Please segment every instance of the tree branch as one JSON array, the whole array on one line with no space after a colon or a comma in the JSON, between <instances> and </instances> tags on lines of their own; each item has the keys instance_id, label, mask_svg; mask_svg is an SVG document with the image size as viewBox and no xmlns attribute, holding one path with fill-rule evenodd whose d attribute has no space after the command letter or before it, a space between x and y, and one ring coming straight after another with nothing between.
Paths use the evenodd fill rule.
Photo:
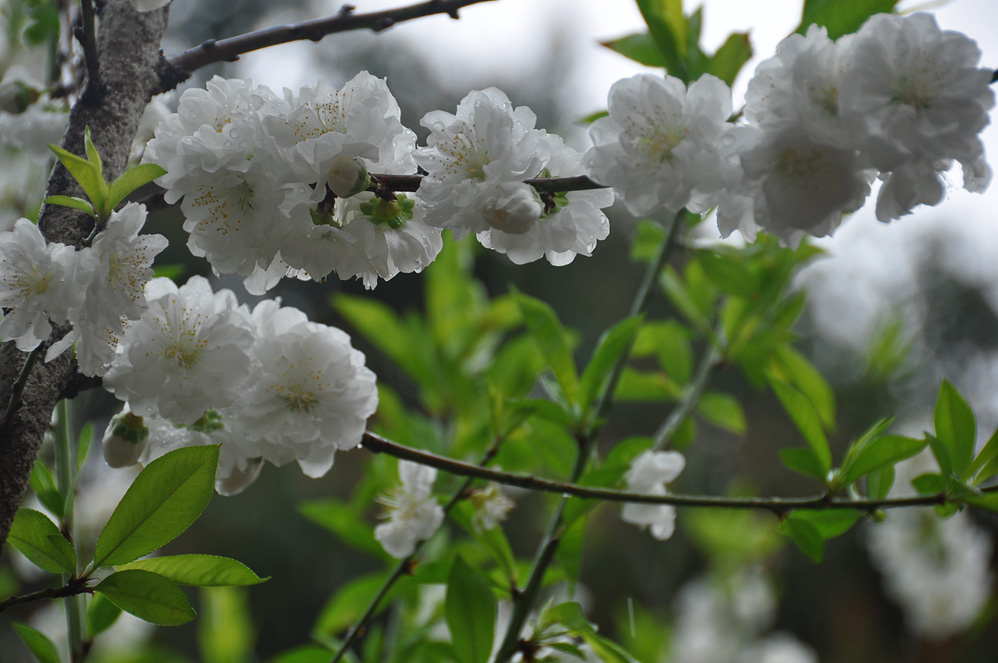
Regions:
<instances>
[{"instance_id":1,"label":"tree branch","mask_svg":"<svg viewBox=\"0 0 998 663\"><path fill-rule=\"evenodd\" d=\"M0 613L10 607L42 600L63 598L73 596L84 593L93 593L93 589L88 586L86 578L71 578L64 586L56 588L49 588L26 594L12 597L0 601Z\"/></svg>"},{"instance_id":2,"label":"tree branch","mask_svg":"<svg viewBox=\"0 0 998 663\"><path fill-rule=\"evenodd\" d=\"M163 91L170 89L189 77L192 72L204 66L223 61L236 61L241 54L268 47L299 40L319 41L329 34L360 29L370 29L376 33L405 21L437 14L447 14L453 19L458 19L458 10L466 6L493 0L430 0L398 8L366 13L355 13L353 5L344 5L337 15L310 20L291 25L277 26L221 40L209 40L192 49L167 57L163 63Z\"/></svg>"},{"instance_id":3,"label":"tree branch","mask_svg":"<svg viewBox=\"0 0 998 663\"><path fill-rule=\"evenodd\" d=\"M557 481L525 474L494 470L404 446L370 432L365 432L362 447L374 453L382 453L436 468L453 474L487 480L531 490L612 502L639 503L691 507L749 509L769 511L781 517L793 511L806 510L844 509L869 512L894 508L935 506L948 503L950 498L944 493L875 500L830 498L824 495L809 497L730 497L684 494L651 495ZM998 485L982 489L984 493L998 492Z\"/></svg>"},{"instance_id":4,"label":"tree branch","mask_svg":"<svg viewBox=\"0 0 998 663\"><path fill-rule=\"evenodd\" d=\"M104 0L98 34L101 79L99 90L91 81L71 111L62 146L75 154L84 154L83 135L89 125L109 179L124 171L131 143L144 108L160 84L156 69L160 59L159 45L167 22L168 8L138 13L128 0ZM75 369L68 352L50 362L37 364L24 384L21 403L0 431L0 550L6 541L9 529L20 503L55 405L74 381ZM87 215L69 208L44 204L39 215L39 227L47 240L78 246L91 230L92 222ZM26 358L10 341L0 346L0 405L10 403L13 388ZM45 195L84 195L77 184L61 164L54 167ZM64 327L56 330L50 340L60 337L69 330Z\"/></svg>"}]
</instances>

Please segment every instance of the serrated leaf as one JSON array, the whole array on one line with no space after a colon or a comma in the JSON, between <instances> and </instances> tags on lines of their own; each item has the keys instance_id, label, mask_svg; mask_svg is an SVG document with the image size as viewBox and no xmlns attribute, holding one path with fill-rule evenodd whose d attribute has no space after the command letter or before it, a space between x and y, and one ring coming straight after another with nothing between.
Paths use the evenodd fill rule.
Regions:
<instances>
[{"instance_id":1,"label":"serrated leaf","mask_svg":"<svg viewBox=\"0 0 998 663\"><path fill-rule=\"evenodd\" d=\"M827 479L827 471L824 467L821 461L810 448L787 448L779 451L779 456L784 465L789 469L796 472L817 478L824 483Z\"/></svg>"},{"instance_id":2,"label":"serrated leaf","mask_svg":"<svg viewBox=\"0 0 998 663\"><path fill-rule=\"evenodd\" d=\"M718 50L707 62L705 72L716 76L727 83L730 87L746 62L751 59L753 52L748 33L732 33Z\"/></svg>"},{"instance_id":3,"label":"serrated leaf","mask_svg":"<svg viewBox=\"0 0 998 663\"><path fill-rule=\"evenodd\" d=\"M826 475L831 466L831 454L828 442L823 429L820 418L811 402L800 391L786 383L776 379L771 379L770 384L784 408L820 462Z\"/></svg>"},{"instance_id":4,"label":"serrated leaf","mask_svg":"<svg viewBox=\"0 0 998 663\"><path fill-rule=\"evenodd\" d=\"M650 33L645 32L630 35L609 41L601 42L602 45L620 54L645 66L666 68L666 61Z\"/></svg>"},{"instance_id":5,"label":"serrated leaf","mask_svg":"<svg viewBox=\"0 0 998 663\"><path fill-rule=\"evenodd\" d=\"M96 593L88 609L87 623L90 630L90 639L92 639L109 628L116 622L122 611L122 610L103 595Z\"/></svg>"},{"instance_id":6,"label":"serrated leaf","mask_svg":"<svg viewBox=\"0 0 998 663\"><path fill-rule=\"evenodd\" d=\"M848 485L868 474L885 466L892 466L921 452L928 444L928 440L921 440L895 435L885 435L872 440L859 451L849 465L843 468L841 475L842 485Z\"/></svg>"},{"instance_id":7,"label":"serrated leaf","mask_svg":"<svg viewBox=\"0 0 998 663\"><path fill-rule=\"evenodd\" d=\"M225 557L201 554L184 554L171 556L162 556L139 560L118 566L118 570L137 569L153 572L181 585L205 587L228 586L243 586L259 584L269 579L260 577L245 565L237 560Z\"/></svg>"},{"instance_id":8,"label":"serrated leaf","mask_svg":"<svg viewBox=\"0 0 998 663\"><path fill-rule=\"evenodd\" d=\"M93 205L87 200L81 198L61 195L53 195L44 199L45 204L51 204L68 207L82 211L91 216L96 216Z\"/></svg>"},{"instance_id":9,"label":"serrated leaf","mask_svg":"<svg viewBox=\"0 0 998 663\"><path fill-rule=\"evenodd\" d=\"M952 463L952 471L958 475L962 475L972 462L976 437L976 421L972 410L959 392L948 380L943 380L934 412L934 418L936 437L949 450Z\"/></svg>"},{"instance_id":10,"label":"serrated leaf","mask_svg":"<svg viewBox=\"0 0 998 663\"><path fill-rule=\"evenodd\" d=\"M168 173L162 166L152 163L146 163L129 168L111 183L109 190L108 208L113 209L132 192Z\"/></svg>"},{"instance_id":11,"label":"serrated leaf","mask_svg":"<svg viewBox=\"0 0 998 663\"><path fill-rule=\"evenodd\" d=\"M552 370L567 401L571 404L577 404L579 400L579 381L571 351L568 334L551 307L540 300L521 293L515 293L515 297L526 325Z\"/></svg>"},{"instance_id":12,"label":"serrated leaf","mask_svg":"<svg viewBox=\"0 0 998 663\"><path fill-rule=\"evenodd\" d=\"M77 570L77 559L75 551L70 541L64 537L56 525L43 513L27 508L20 508L15 516L7 540L32 563L51 573L75 574Z\"/></svg>"},{"instance_id":13,"label":"serrated leaf","mask_svg":"<svg viewBox=\"0 0 998 663\"><path fill-rule=\"evenodd\" d=\"M805 0L801 23L796 32L803 34L812 23L826 27L830 38L834 40L842 36L856 31L871 16L878 13L891 13L899 0Z\"/></svg>"},{"instance_id":14,"label":"serrated leaf","mask_svg":"<svg viewBox=\"0 0 998 663\"><path fill-rule=\"evenodd\" d=\"M12 626L18 636L39 663L60 663L58 650L48 637L39 631L26 624L14 622Z\"/></svg>"},{"instance_id":15,"label":"serrated leaf","mask_svg":"<svg viewBox=\"0 0 998 663\"><path fill-rule=\"evenodd\" d=\"M634 316L620 321L601 335L590 361L584 370L580 382L580 403L584 413L600 396L608 387L609 380L618 364L623 361L640 327L642 320L640 316Z\"/></svg>"},{"instance_id":16,"label":"serrated leaf","mask_svg":"<svg viewBox=\"0 0 998 663\"><path fill-rule=\"evenodd\" d=\"M739 401L732 395L708 390L701 398L696 409L699 414L715 425L738 434L744 433L747 427L745 416Z\"/></svg>"},{"instance_id":17,"label":"serrated leaf","mask_svg":"<svg viewBox=\"0 0 998 663\"><path fill-rule=\"evenodd\" d=\"M473 571L461 557L457 555L451 568L447 583L445 606L446 621L450 631L455 652L462 663L487 663L492 648L496 613L496 599L487 583Z\"/></svg>"},{"instance_id":18,"label":"serrated leaf","mask_svg":"<svg viewBox=\"0 0 998 663\"><path fill-rule=\"evenodd\" d=\"M127 612L148 622L163 626L173 626L187 623L195 618L196 614L182 590L173 582L152 572L136 569L115 572L104 579L95 589L118 607Z\"/></svg>"},{"instance_id":19,"label":"serrated leaf","mask_svg":"<svg viewBox=\"0 0 998 663\"><path fill-rule=\"evenodd\" d=\"M799 549L815 563L819 563L823 560L824 548L824 540L817 528L804 520L787 517L781 524L779 531L791 539Z\"/></svg>"},{"instance_id":20,"label":"serrated leaf","mask_svg":"<svg viewBox=\"0 0 998 663\"><path fill-rule=\"evenodd\" d=\"M94 563L94 568L128 563L161 547L186 530L202 513L214 491L216 469L219 455L219 446L211 445L176 449L153 461L142 470L113 512L97 541Z\"/></svg>"}]
</instances>

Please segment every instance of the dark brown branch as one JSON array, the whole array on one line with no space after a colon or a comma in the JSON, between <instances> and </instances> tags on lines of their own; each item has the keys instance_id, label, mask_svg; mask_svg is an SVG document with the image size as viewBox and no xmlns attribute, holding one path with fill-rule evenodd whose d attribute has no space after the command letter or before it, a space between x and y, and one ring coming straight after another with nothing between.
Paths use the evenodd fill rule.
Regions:
<instances>
[{"instance_id":1,"label":"dark brown branch","mask_svg":"<svg viewBox=\"0 0 998 663\"><path fill-rule=\"evenodd\" d=\"M92 0L81 0L82 25L77 36L83 47L85 63L87 72L87 84L89 93L94 94L98 93L101 85L100 80L100 67L94 11Z\"/></svg>"},{"instance_id":2,"label":"dark brown branch","mask_svg":"<svg viewBox=\"0 0 998 663\"><path fill-rule=\"evenodd\" d=\"M803 497L731 497L679 494L653 495L567 483L524 474L499 471L404 446L370 432L365 432L362 448L375 453L382 453L436 468L452 474L488 480L532 490L610 502L644 503L676 506L765 510L782 517L791 511L832 509L871 512L883 509L913 507L927 507L948 503L948 497L945 493L897 498L874 499L831 499L827 496ZM983 489L985 493L998 492L998 486Z\"/></svg>"},{"instance_id":3,"label":"dark brown branch","mask_svg":"<svg viewBox=\"0 0 998 663\"><path fill-rule=\"evenodd\" d=\"M84 593L93 593L94 590L87 585L87 579L72 578L68 581L66 585L56 588L50 588L22 595L11 597L0 602L0 612L3 612L7 608L28 603L42 600L63 598Z\"/></svg>"},{"instance_id":4,"label":"dark brown branch","mask_svg":"<svg viewBox=\"0 0 998 663\"><path fill-rule=\"evenodd\" d=\"M241 54L268 47L299 40L319 41L329 34L360 29L369 29L377 33L401 22L437 14L446 14L457 20L459 9L470 5L493 0L430 0L425 2L392 9L366 13L354 13L353 6L345 5L338 14L291 25L277 26L221 40L209 40L191 49L168 57L163 64L164 74L163 91L170 89L187 78L195 70L214 63L237 60Z\"/></svg>"},{"instance_id":5,"label":"dark brown branch","mask_svg":"<svg viewBox=\"0 0 998 663\"><path fill-rule=\"evenodd\" d=\"M582 190L589 190L609 188L595 182L583 175L566 177L543 177L527 179L525 182L540 192L559 193ZM424 175L405 175L371 174L372 186L369 190L374 191L382 189L398 192L415 192L423 179Z\"/></svg>"}]
</instances>

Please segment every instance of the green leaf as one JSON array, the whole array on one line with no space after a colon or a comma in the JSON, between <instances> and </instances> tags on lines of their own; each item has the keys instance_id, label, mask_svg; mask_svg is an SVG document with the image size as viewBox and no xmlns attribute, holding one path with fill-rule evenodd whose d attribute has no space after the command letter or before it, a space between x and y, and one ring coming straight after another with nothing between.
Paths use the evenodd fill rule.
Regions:
<instances>
[{"instance_id":1,"label":"green leaf","mask_svg":"<svg viewBox=\"0 0 998 663\"><path fill-rule=\"evenodd\" d=\"M666 232L662 225L649 219L639 219L631 245L630 259L635 262L649 262L655 259L666 237Z\"/></svg>"},{"instance_id":2,"label":"green leaf","mask_svg":"<svg viewBox=\"0 0 998 663\"><path fill-rule=\"evenodd\" d=\"M176 282L177 280L187 272L187 266L181 263L176 263L174 264L170 264L156 265L153 270L153 276L167 278Z\"/></svg>"},{"instance_id":3,"label":"green leaf","mask_svg":"<svg viewBox=\"0 0 998 663\"><path fill-rule=\"evenodd\" d=\"M166 174L166 170L157 164L147 163L135 166L127 170L112 182L109 188L108 208L113 209L131 193L141 187Z\"/></svg>"},{"instance_id":4,"label":"green leaf","mask_svg":"<svg viewBox=\"0 0 998 663\"><path fill-rule=\"evenodd\" d=\"M710 328L711 324L690 291L686 284L674 269L670 265L661 274L659 278L659 284L669 299L673 306L697 328L701 330L706 330Z\"/></svg>"},{"instance_id":5,"label":"green leaf","mask_svg":"<svg viewBox=\"0 0 998 663\"><path fill-rule=\"evenodd\" d=\"M795 388L778 379L771 379L770 384L785 409L820 462L826 475L831 466L831 454L828 442L822 427L820 418L810 400Z\"/></svg>"},{"instance_id":6,"label":"green leaf","mask_svg":"<svg viewBox=\"0 0 998 663\"><path fill-rule=\"evenodd\" d=\"M969 505L979 508L994 512L998 512L998 493L990 492L979 496L972 496L965 498L965 502Z\"/></svg>"},{"instance_id":7,"label":"green leaf","mask_svg":"<svg viewBox=\"0 0 998 663\"><path fill-rule=\"evenodd\" d=\"M298 505L298 510L304 517L336 535L346 544L379 558L385 558L386 554L382 546L374 537L371 525L354 510L349 504L333 499L318 499L303 502Z\"/></svg>"},{"instance_id":8,"label":"green leaf","mask_svg":"<svg viewBox=\"0 0 998 663\"><path fill-rule=\"evenodd\" d=\"M696 257L700 264L711 281L725 292L747 298L756 295L759 289L759 280L749 268L742 255L722 253L715 251L703 250L696 253Z\"/></svg>"},{"instance_id":9,"label":"green leaf","mask_svg":"<svg viewBox=\"0 0 998 663\"><path fill-rule=\"evenodd\" d=\"M748 33L732 33L718 50L707 62L705 72L716 76L731 86L743 66L754 55Z\"/></svg>"},{"instance_id":10,"label":"green leaf","mask_svg":"<svg viewBox=\"0 0 998 663\"><path fill-rule=\"evenodd\" d=\"M261 578L245 565L237 560L225 557L201 554L184 554L180 555L155 557L140 560L117 566L118 570L137 569L153 572L181 585L206 587L223 586L244 586L262 583L269 578Z\"/></svg>"},{"instance_id":11,"label":"green leaf","mask_svg":"<svg viewBox=\"0 0 998 663\"><path fill-rule=\"evenodd\" d=\"M257 630L254 626L251 614L246 590L235 587L213 587L200 590L199 598L202 614L197 626L197 637L200 660L213 663L248 663L255 660L253 653Z\"/></svg>"},{"instance_id":12,"label":"green leaf","mask_svg":"<svg viewBox=\"0 0 998 663\"><path fill-rule=\"evenodd\" d=\"M568 402L572 404L578 403L579 382L569 342L568 334L549 305L540 300L521 293L515 293L515 298L519 306L525 323L547 360Z\"/></svg>"},{"instance_id":13,"label":"green leaf","mask_svg":"<svg viewBox=\"0 0 998 663\"><path fill-rule=\"evenodd\" d=\"M343 631L359 619L372 599L379 591L384 584L387 577L387 571L378 571L351 580L337 589L317 616L314 632L323 635L334 635ZM389 601L382 600L377 610L379 612L389 605Z\"/></svg>"},{"instance_id":14,"label":"green leaf","mask_svg":"<svg viewBox=\"0 0 998 663\"><path fill-rule=\"evenodd\" d=\"M998 464L994 463L995 459L998 458L998 430L997 428L967 471L967 477L974 477L974 483L978 485L990 478L998 471Z\"/></svg>"},{"instance_id":15,"label":"green leaf","mask_svg":"<svg viewBox=\"0 0 998 663\"><path fill-rule=\"evenodd\" d=\"M934 413L936 436L950 452L953 473L961 476L972 462L976 437L976 421L972 410L956 388L947 380L943 380Z\"/></svg>"},{"instance_id":16,"label":"green leaf","mask_svg":"<svg viewBox=\"0 0 998 663\"><path fill-rule=\"evenodd\" d=\"M487 663L492 647L496 613L496 599L487 583L481 578L465 563L461 557L456 556L447 583L445 609L446 621L450 631L455 652L462 663Z\"/></svg>"},{"instance_id":17,"label":"green leaf","mask_svg":"<svg viewBox=\"0 0 998 663\"><path fill-rule=\"evenodd\" d=\"M92 422L87 421L81 429L78 441L78 446L76 458L76 474L78 475L87 459L91 450L94 437L94 430Z\"/></svg>"},{"instance_id":18,"label":"green leaf","mask_svg":"<svg viewBox=\"0 0 998 663\"><path fill-rule=\"evenodd\" d=\"M270 659L270 663L331 663L335 653L326 648L315 645L302 645L285 651Z\"/></svg>"},{"instance_id":19,"label":"green leaf","mask_svg":"<svg viewBox=\"0 0 998 663\"><path fill-rule=\"evenodd\" d=\"M846 532L861 518L861 512L839 509L833 510L802 510L794 512L787 517L806 522L813 526L825 540L840 536Z\"/></svg>"},{"instance_id":20,"label":"green leaf","mask_svg":"<svg viewBox=\"0 0 998 663\"><path fill-rule=\"evenodd\" d=\"M934 473L926 473L912 479L911 483L918 493L922 495L935 495L945 492L947 485L947 479L943 475Z\"/></svg>"},{"instance_id":21,"label":"green leaf","mask_svg":"<svg viewBox=\"0 0 998 663\"><path fill-rule=\"evenodd\" d=\"M643 65L651 67L667 67L666 61L650 33L646 32L631 35L601 43L604 46Z\"/></svg>"},{"instance_id":22,"label":"green leaf","mask_svg":"<svg viewBox=\"0 0 998 663\"><path fill-rule=\"evenodd\" d=\"M606 663L638 663L633 656L617 643L601 635L594 630L591 630L582 632L582 637L591 648L597 659Z\"/></svg>"},{"instance_id":23,"label":"green leaf","mask_svg":"<svg viewBox=\"0 0 998 663\"><path fill-rule=\"evenodd\" d=\"M578 518L562 532L560 543L556 551L556 558L562 569L564 570L570 594L573 592L582 570L583 547L584 541L584 530L586 519Z\"/></svg>"},{"instance_id":24,"label":"green leaf","mask_svg":"<svg viewBox=\"0 0 998 663\"><path fill-rule=\"evenodd\" d=\"M146 621L163 626L172 626L187 623L195 618L196 614L182 590L173 582L155 573L137 569L115 572L104 579L95 589L118 607L127 612Z\"/></svg>"},{"instance_id":25,"label":"green leaf","mask_svg":"<svg viewBox=\"0 0 998 663\"><path fill-rule=\"evenodd\" d=\"M94 597L88 609L87 622L90 632L90 640L111 627L117 620L121 613L121 609L103 595L98 593Z\"/></svg>"},{"instance_id":26,"label":"green leaf","mask_svg":"<svg viewBox=\"0 0 998 663\"><path fill-rule=\"evenodd\" d=\"M697 406L697 412L713 424L737 434L741 434L745 432L747 425L744 413L740 403L733 395L708 390L701 398Z\"/></svg>"},{"instance_id":27,"label":"green leaf","mask_svg":"<svg viewBox=\"0 0 998 663\"><path fill-rule=\"evenodd\" d=\"M85 129L84 139L85 151L88 160L94 167L97 174L103 179L103 164L99 153L92 140L92 134L88 125Z\"/></svg>"},{"instance_id":28,"label":"green leaf","mask_svg":"<svg viewBox=\"0 0 998 663\"><path fill-rule=\"evenodd\" d=\"M501 526L496 526L488 530L484 530L476 526L474 521L476 513L475 507L467 500L456 502L448 514L451 519L457 523L488 552L496 560L506 576L516 583L517 577L516 561L507 538Z\"/></svg>"},{"instance_id":29,"label":"green leaf","mask_svg":"<svg viewBox=\"0 0 998 663\"><path fill-rule=\"evenodd\" d=\"M631 351L631 357L656 356L661 367L673 381L683 385L689 382L692 376L694 359L690 341L692 334L690 329L674 321L645 322L638 333Z\"/></svg>"},{"instance_id":30,"label":"green leaf","mask_svg":"<svg viewBox=\"0 0 998 663\"><path fill-rule=\"evenodd\" d=\"M7 540L30 561L41 568L51 573L75 574L77 570L77 558L72 543L64 537L56 526L44 513L22 507L15 515Z\"/></svg>"},{"instance_id":31,"label":"green leaf","mask_svg":"<svg viewBox=\"0 0 998 663\"><path fill-rule=\"evenodd\" d=\"M776 376L797 388L810 400L825 427L830 430L834 429L836 417L836 403L834 391L826 379L803 354L789 346L783 346L777 350L774 356L774 363L780 367L770 366L774 371L780 374Z\"/></svg>"},{"instance_id":32,"label":"green leaf","mask_svg":"<svg viewBox=\"0 0 998 663\"><path fill-rule=\"evenodd\" d=\"M625 366L615 392L615 399L622 401L650 401L677 400L682 394L682 387L670 379L664 372L646 372L640 371Z\"/></svg>"},{"instance_id":33,"label":"green leaf","mask_svg":"<svg viewBox=\"0 0 998 663\"><path fill-rule=\"evenodd\" d=\"M885 466L892 466L901 461L919 453L928 445L928 441L893 435L886 435L874 439L862 448L847 466L842 469L841 477L842 485L848 485L868 474Z\"/></svg>"},{"instance_id":34,"label":"green leaf","mask_svg":"<svg viewBox=\"0 0 998 663\"><path fill-rule=\"evenodd\" d=\"M29 480L29 484L41 503L60 520L63 516L65 505L65 499L58 489L55 478L48 466L42 459L38 459L33 466Z\"/></svg>"},{"instance_id":35,"label":"green leaf","mask_svg":"<svg viewBox=\"0 0 998 663\"><path fill-rule=\"evenodd\" d=\"M149 463L137 477L112 514L97 541L94 563L94 567L113 566L130 562L161 547L183 532L200 516L214 491L215 477L220 447L211 445L176 449Z\"/></svg>"},{"instance_id":36,"label":"green leaf","mask_svg":"<svg viewBox=\"0 0 998 663\"><path fill-rule=\"evenodd\" d=\"M781 523L779 531L792 540L803 553L816 563L820 563L823 558L824 550L824 539L816 527L807 521L797 518L788 517Z\"/></svg>"},{"instance_id":37,"label":"green leaf","mask_svg":"<svg viewBox=\"0 0 998 663\"><path fill-rule=\"evenodd\" d=\"M605 110L599 110L601 111L596 111L577 120L577 123L582 124L592 124L597 120L603 117L607 117L609 114L609 112Z\"/></svg>"},{"instance_id":38,"label":"green leaf","mask_svg":"<svg viewBox=\"0 0 998 663\"><path fill-rule=\"evenodd\" d=\"M878 13L891 13L899 0L805 0L801 24L795 31L803 35L811 24L821 25L827 28L829 37L834 40L842 36L856 31L871 16Z\"/></svg>"},{"instance_id":39,"label":"green leaf","mask_svg":"<svg viewBox=\"0 0 998 663\"><path fill-rule=\"evenodd\" d=\"M828 473L821 461L811 448L787 448L779 451L779 456L784 465L789 469L796 472L817 478L823 483L827 481L827 477Z\"/></svg>"},{"instance_id":40,"label":"green leaf","mask_svg":"<svg viewBox=\"0 0 998 663\"><path fill-rule=\"evenodd\" d=\"M45 204L51 204L68 207L82 211L91 216L96 217L96 213L92 204L87 200L81 198L61 195L53 195L44 199Z\"/></svg>"},{"instance_id":41,"label":"green leaf","mask_svg":"<svg viewBox=\"0 0 998 663\"><path fill-rule=\"evenodd\" d=\"M687 32L686 20L682 10L682 0L637 0L638 7L663 58L668 73L687 82L687 70L684 58L687 50L686 40Z\"/></svg>"},{"instance_id":42,"label":"green leaf","mask_svg":"<svg viewBox=\"0 0 998 663\"><path fill-rule=\"evenodd\" d=\"M14 622L11 625L21 640L40 663L60 663L58 650L48 637L39 631L25 624Z\"/></svg>"},{"instance_id":43,"label":"green leaf","mask_svg":"<svg viewBox=\"0 0 998 663\"><path fill-rule=\"evenodd\" d=\"M107 185L98 167L93 163L73 154L58 146L50 144L49 146L58 159L80 185L89 198L95 210L99 211L104 209L108 192Z\"/></svg>"},{"instance_id":44,"label":"green leaf","mask_svg":"<svg viewBox=\"0 0 998 663\"><path fill-rule=\"evenodd\" d=\"M867 494L870 499L879 500L884 499L889 493L894 484L895 476L895 471L893 466L885 466L879 470L872 472L867 478Z\"/></svg>"},{"instance_id":45,"label":"green leaf","mask_svg":"<svg viewBox=\"0 0 998 663\"><path fill-rule=\"evenodd\" d=\"M598 397L607 389L610 378L619 362L623 361L634 340L642 321L641 316L634 316L620 321L604 333L600 338L589 363L584 370L580 382L580 402L584 414Z\"/></svg>"}]
</instances>

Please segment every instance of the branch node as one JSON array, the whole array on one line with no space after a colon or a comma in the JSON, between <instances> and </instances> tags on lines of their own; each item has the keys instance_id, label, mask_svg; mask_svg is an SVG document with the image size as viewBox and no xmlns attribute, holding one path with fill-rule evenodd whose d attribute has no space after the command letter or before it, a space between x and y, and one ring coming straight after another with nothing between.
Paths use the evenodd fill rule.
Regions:
<instances>
[{"instance_id":1,"label":"branch node","mask_svg":"<svg viewBox=\"0 0 998 663\"><path fill-rule=\"evenodd\" d=\"M353 13L356 9L356 5L345 4L341 6L338 12L338 16L347 16Z\"/></svg>"},{"instance_id":2,"label":"branch node","mask_svg":"<svg viewBox=\"0 0 998 663\"><path fill-rule=\"evenodd\" d=\"M396 20L390 17L383 17L377 21L377 24L372 27L372 31L376 32L380 32L392 27L396 24Z\"/></svg>"}]
</instances>

